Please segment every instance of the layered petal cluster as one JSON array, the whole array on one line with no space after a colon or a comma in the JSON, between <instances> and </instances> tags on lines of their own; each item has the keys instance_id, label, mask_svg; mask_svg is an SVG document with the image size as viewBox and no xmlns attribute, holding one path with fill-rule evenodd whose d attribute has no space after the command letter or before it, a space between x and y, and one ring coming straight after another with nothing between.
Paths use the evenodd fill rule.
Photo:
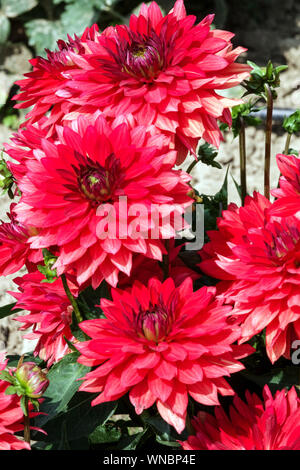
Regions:
<instances>
[{"instance_id":1,"label":"layered petal cluster","mask_svg":"<svg viewBox=\"0 0 300 470\"><path fill-rule=\"evenodd\" d=\"M218 405L218 392L222 395L230 395L234 393L225 378L245 367L237 360L253 352L249 345L237 345L233 344L239 337L241 329L230 320L231 306L223 306L215 300L215 287L204 287L193 293L192 279L187 278L179 287L175 287L174 281L170 278L162 283L153 277L146 287L137 280L129 291L112 290L112 301L101 299L101 307L106 318L84 321L79 326L92 340L79 343L78 348L81 354L78 361L83 364L97 367L85 376L80 390L101 394L93 400L92 405L115 400L129 392L129 398L137 414L155 404L163 419L181 433L185 427L186 413L189 395L198 402L207 405Z\"/></svg>"},{"instance_id":2,"label":"layered petal cluster","mask_svg":"<svg viewBox=\"0 0 300 470\"><path fill-rule=\"evenodd\" d=\"M26 173L25 161L29 159L35 159L39 158L39 150L41 147L41 140L47 137L47 131L43 128L43 124L47 122L47 118L43 117L38 122L33 125L26 125L26 127L22 127L10 137L11 141L8 143L4 143L4 147L6 152L11 158L17 162L11 161L7 161L7 166L13 175L16 182Z\"/></svg>"},{"instance_id":3,"label":"layered petal cluster","mask_svg":"<svg viewBox=\"0 0 300 470\"><path fill-rule=\"evenodd\" d=\"M250 66L234 62L245 51L242 47L232 48L231 40L234 35L227 31L211 29L213 14L205 18L195 26L196 16L187 16L183 0L177 0L172 10L164 17L155 1L148 6L143 4L138 16L131 14L129 26L120 25L109 27L100 34L95 26L85 32L82 38L58 43L59 52L48 52L48 59L38 58L32 60L33 71L27 74L27 78L19 82L21 93L14 98L24 102L16 107L34 106L28 115L30 124L39 119L51 108L50 117L45 126L51 126L64 120L72 119L80 113L89 113L99 109L112 119L121 114L133 113L138 124L154 124L160 131L170 136L179 153L177 164L183 160L188 150L194 151L200 137L217 147L222 139L217 120L231 123L230 108L239 102L220 95L219 91L237 85L249 75Z\"/></svg>"},{"instance_id":4,"label":"layered petal cluster","mask_svg":"<svg viewBox=\"0 0 300 470\"><path fill-rule=\"evenodd\" d=\"M27 115L29 125L38 121L42 121L41 128L49 128L53 131L53 124L59 123L63 118L64 115L72 110L72 106L66 99L68 94L65 88L68 78L68 71L73 68L77 68L76 62L73 61L72 53L79 59L88 51L86 44L87 40L95 40L95 35L98 31L98 26L96 25L86 29L81 38L75 36L75 40L68 36L68 41L57 41L58 51L53 51L46 50L47 58L38 57L34 58L29 61L33 67L33 71L25 74L25 79L16 82L20 87L21 93L12 98L25 102L15 106L21 108L33 107ZM44 121L45 115L51 108L52 110L50 119L46 122Z\"/></svg>"},{"instance_id":5,"label":"layered petal cluster","mask_svg":"<svg viewBox=\"0 0 300 470\"><path fill-rule=\"evenodd\" d=\"M46 362L48 367L57 362L65 355L71 352L65 338L72 342L76 342L70 328L72 321L72 307L64 289L62 282L60 278L51 283L46 282L42 282L45 278L39 271L27 273L22 277L13 280L19 287L19 292L10 292L17 300L16 308L27 310L29 314L17 317L14 319L24 324L20 328L22 331L32 327L32 332L25 335L23 337L32 340L38 340L34 353ZM78 290L74 284L68 282L70 288L73 295L77 295Z\"/></svg>"},{"instance_id":6,"label":"layered petal cluster","mask_svg":"<svg viewBox=\"0 0 300 470\"><path fill-rule=\"evenodd\" d=\"M234 314L239 315L242 326L242 341L246 341L266 328L266 348L268 356L273 364L281 356L290 357L291 344L293 340L300 338L300 310L299 306L300 266L300 221L296 217L278 218L269 215L272 204L262 195L255 193L253 197L247 196L244 207L239 208L232 204L223 213L222 217L218 222L219 231L214 231L209 233L211 241L205 246L200 254L203 260L200 265L201 270L213 277L226 282L220 284L221 298L227 303L234 304Z\"/></svg>"},{"instance_id":7,"label":"layered petal cluster","mask_svg":"<svg viewBox=\"0 0 300 470\"><path fill-rule=\"evenodd\" d=\"M30 248L35 249L45 248L55 245L59 250L56 266L58 275L75 270L78 284L82 285L89 280L95 289L105 278L112 286L117 284L119 270L130 275L133 254L140 253L147 257L160 260L165 249L161 238L174 238L177 229L183 228L182 215L185 208L192 204L192 199L188 196L190 176L180 170L173 170L177 152L170 151L167 139L155 133L153 126L139 126L131 128L126 122L110 126L102 115L96 114L93 125L90 118L79 117L73 124L73 128L57 126L58 140L42 139L38 150L29 150L29 155L19 165L25 166L25 173L16 181L23 194L15 210L19 221L26 226L34 225L35 233L29 238Z\"/></svg>"},{"instance_id":8,"label":"layered petal cluster","mask_svg":"<svg viewBox=\"0 0 300 470\"><path fill-rule=\"evenodd\" d=\"M23 430L23 412L20 405L20 398L16 395L6 395L5 392L7 388L10 384L0 378L0 450L20 450L25 449L30 450L30 445L14 435L17 432ZM0 353L0 372L6 368L7 362L3 353Z\"/></svg>"},{"instance_id":9,"label":"layered petal cluster","mask_svg":"<svg viewBox=\"0 0 300 470\"><path fill-rule=\"evenodd\" d=\"M28 227L22 224L17 221L15 212L16 204L12 203L10 209L10 213L6 215L10 218L10 222L2 222L0 225L0 275L4 276L15 273L26 264L36 263L42 259L42 254L41 250L31 249L28 240L34 232L34 227Z\"/></svg>"},{"instance_id":10,"label":"layered petal cluster","mask_svg":"<svg viewBox=\"0 0 300 470\"><path fill-rule=\"evenodd\" d=\"M272 215L283 216L288 216L297 214L300 210L300 158L293 155L278 154L276 158L278 167L281 173L279 181L279 188L272 190L272 195L278 198L274 203L270 211Z\"/></svg>"},{"instance_id":11,"label":"layered petal cluster","mask_svg":"<svg viewBox=\"0 0 300 470\"><path fill-rule=\"evenodd\" d=\"M215 407L214 416L206 412L199 412L192 422L196 434L188 437L187 441L181 443L183 449L188 450L300 450L300 402L294 387L288 391L284 389L272 395L267 385L264 386L262 401L258 396L247 391L245 403L236 395L233 400L233 404L229 410L228 415L222 407Z\"/></svg>"}]
</instances>

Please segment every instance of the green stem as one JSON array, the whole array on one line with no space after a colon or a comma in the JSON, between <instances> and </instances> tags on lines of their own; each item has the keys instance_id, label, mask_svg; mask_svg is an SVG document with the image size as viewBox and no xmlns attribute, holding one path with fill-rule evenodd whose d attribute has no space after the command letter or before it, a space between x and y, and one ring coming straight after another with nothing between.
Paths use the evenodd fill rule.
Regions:
<instances>
[{"instance_id":1,"label":"green stem","mask_svg":"<svg viewBox=\"0 0 300 470\"><path fill-rule=\"evenodd\" d=\"M245 132L245 125L244 120L241 116L240 119L240 123L239 142L240 164L240 176L241 192L241 196L242 204L243 206L244 202L247 192L246 171L246 153Z\"/></svg>"},{"instance_id":2,"label":"green stem","mask_svg":"<svg viewBox=\"0 0 300 470\"><path fill-rule=\"evenodd\" d=\"M187 169L186 172L186 173L190 174L193 169L200 160L198 160L194 159Z\"/></svg>"},{"instance_id":3,"label":"green stem","mask_svg":"<svg viewBox=\"0 0 300 470\"><path fill-rule=\"evenodd\" d=\"M126 23L127 20L126 17L125 17L117 12L117 11L110 8L106 8L106 10L116 18L122 22L120 23Z\"/></svg>"},{"instance_id":4,"label":"green stem","mask_svg":"<svg viewBox=\"0 0 300 470\"><path fill-rule=\"evenodd\" d=\"M54 21L54 17L53 10L52 1L50 0L43 0L42 5L47 16L48 20L53 21Z\"/></svg>"},{"instance_id":5,"label":"green stem","mask_svg":"<svg viewBox=\"0 0 300 470\"><path fill-rule=\"evenodd\" d=\"M272 125L273 103L273 99L272 92L268 84L265 84L265 88L267 103L267 116L266 120L265 141L265 156L264 179L264 194L267 199L270 199L270 174L271 152L271 141Z\"/></svg>"},{"instance_id":6,"label":"green stem","mask_svg":"<svg viewBox=\"0 0 300 470\"><path fill-rule=\"evenodd\" d=\"M293 134L288 133L287 135L284 151L283 153L286 155L287 155L290 147L290 143L292 135Z\"/></svg>"},{"instance_id":7,"label":"green stem","mask_svg":"<svg viewBox=\"0 0 300 470\"><path fill-rule=\"evenodd\" d=\"M76 301L69 288L65 274L62 274L61 278L62 280L63 286L72 306L77 320L77 323L79 323L83 321L83 318L81 314L78 306Z\"/></svg>"},{"instance_id":8,"label":"green stem","mask_svg":"<svg viewBox=\"0 0 300 470\"><path fill-rule=\"evenodd\" d=\"M24 441L30 444L31 439L30 436L30 422L29 411L29 407L28 405L29 401L28 397L25 397L25 408L26 414L24 414Z\"/></svg>"}]
</instances>

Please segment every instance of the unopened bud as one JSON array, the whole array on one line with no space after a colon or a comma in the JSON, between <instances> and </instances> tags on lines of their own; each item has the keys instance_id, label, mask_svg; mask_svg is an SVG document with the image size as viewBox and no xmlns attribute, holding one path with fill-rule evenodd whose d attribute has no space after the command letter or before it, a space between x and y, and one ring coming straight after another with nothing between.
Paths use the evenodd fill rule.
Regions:
<instances>
[{"instance_id":1,"label":"unopened bud","mask_svg":"<svg viewBox=\"0 0 300 470\"><path fill-rule=\"evenodd\" d=\"M14 375L18 382L20 387L23 391L23 394L30 398L37 399L41 397L49 385L49 381L45 373L33 362L27 362L20 365L16 370Z\"/></svg>"}]
</instances>

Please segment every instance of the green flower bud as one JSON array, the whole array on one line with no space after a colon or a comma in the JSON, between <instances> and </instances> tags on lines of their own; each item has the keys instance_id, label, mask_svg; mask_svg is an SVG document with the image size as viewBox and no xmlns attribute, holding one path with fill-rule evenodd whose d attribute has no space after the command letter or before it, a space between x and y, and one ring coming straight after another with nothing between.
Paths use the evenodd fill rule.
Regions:
<instances>
[{"instance_id":1,"label":"green flower bud","mask_svg":"<svg viewBox=\"0 0 300 470\"><path fill-rule=\"evenodd\" d=\"M23 394L30 398L37 399L41 397L49 385L49 381L45 373L33 362L27 362L20 365L15 372L14 376L23 392Z\"/></svg>"}]
</instances>

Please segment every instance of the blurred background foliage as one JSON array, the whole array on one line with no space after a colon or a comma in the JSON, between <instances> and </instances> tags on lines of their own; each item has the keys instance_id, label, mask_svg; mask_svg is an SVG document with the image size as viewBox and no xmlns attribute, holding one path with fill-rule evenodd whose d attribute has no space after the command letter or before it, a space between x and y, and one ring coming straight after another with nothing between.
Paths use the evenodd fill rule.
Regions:
<instances>
[{"instance_id":1,"label":"blurred background foliage","mask_svg":"<svg viewBox=\"0 0 300 470\"><path fill-rule=\"evenodd\" d=\"M14 110L11 96L16 93L17 88L14 82L21 78L23 74L31 70L31 66L28 61L33 57L39 55L45 56L45 48L54 50L58 39L67 39L67 35L81 34L87 26L97 23L101 30L110 25L127 23L131 14L138 12L141 0L29 0L0 0L0 123L11 129L16 129L25 116L26 112ZM249 1L231 0L186 0L185 3L188 13L196 15L198 20L202 19L206 14L215 13L214 26L238 32L236 40L243 40L243 30L253 30L263 24L266 18L278 10L284 15L283 6L281 0L253 0ZM174 5L174 0L157 0L165 13ZM284 8L293 9L293 5L298 0L286 0ZM245 44L249 49L250 56L246 57L251 59L251 40L249 45ZM276 61L276 57L268 57ZM276 44L276 34L273 40ZM277 57L279 63L281 57Z\"/></svg>"}]
</instances>

